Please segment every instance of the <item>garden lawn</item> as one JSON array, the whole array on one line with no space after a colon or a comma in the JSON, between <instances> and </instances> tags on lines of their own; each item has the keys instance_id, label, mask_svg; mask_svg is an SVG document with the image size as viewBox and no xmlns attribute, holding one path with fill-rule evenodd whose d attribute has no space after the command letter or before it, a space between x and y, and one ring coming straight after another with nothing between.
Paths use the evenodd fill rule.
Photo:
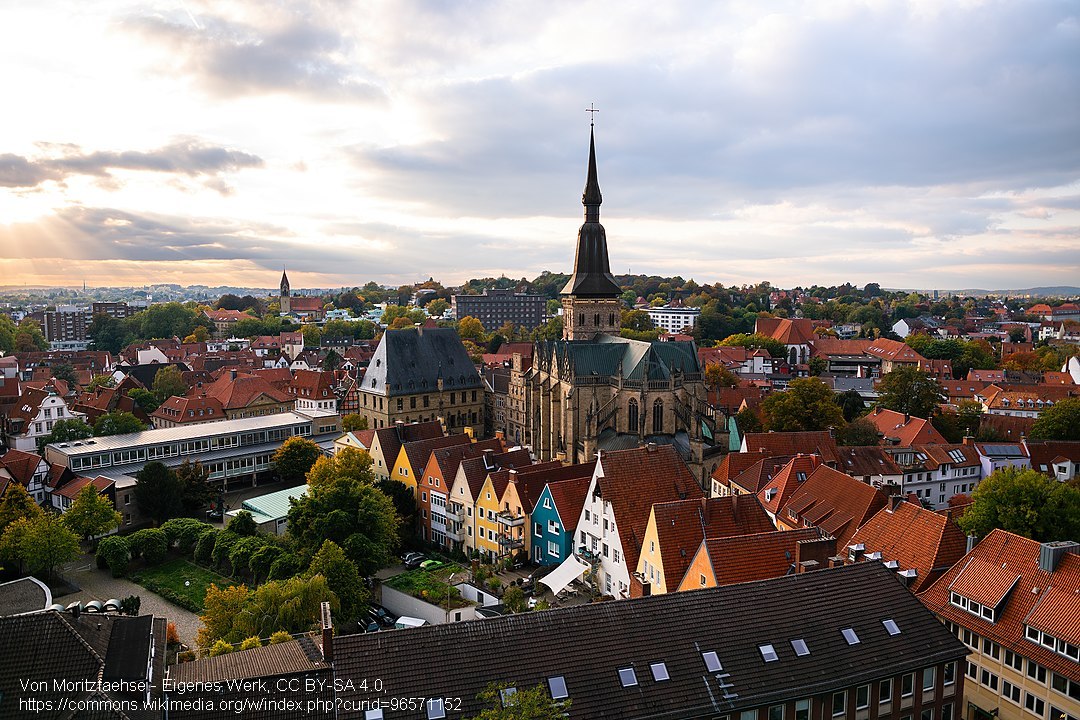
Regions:
<instances>
[{"instance_id":1,"label":"garden lawn","mask_svg":"<svg viewBox=\"0 0 1080 720\"><path fill-rule=\"evenodd\" d=\"M448 565L434 570L416 569L402 573L386 580L383 584L422 600L438 605L445 605L449 596L450 607L455 608L465 607L472 604L462 598L459 591L448 584L450 574L455 574L455 581L464 581L467 577L467 571L463 567L455 565Z\"/></svg>"},{"instance_id":2,"label":"garden lawn","mask_svg":"<svg viewBox=\"0 0 1080 720\"><path fill-rule=\"evenodd\" d=\"M214 583L223 588L238 583L217 573L194 564L184 558L173 558L158 565L141 569L130 577L133 581L168 600L194 612L202 613L206 590L210 584Z\"/></svg>"}]
</instances>

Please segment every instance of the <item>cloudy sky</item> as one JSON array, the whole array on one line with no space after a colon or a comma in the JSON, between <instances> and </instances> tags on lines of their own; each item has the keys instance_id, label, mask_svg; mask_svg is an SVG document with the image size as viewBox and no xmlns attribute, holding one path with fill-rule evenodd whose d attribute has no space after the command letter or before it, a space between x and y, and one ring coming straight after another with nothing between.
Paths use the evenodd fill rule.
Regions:
<instances>
[{"instance_id":1,"label":"cloudy sky","mask_svg":"<svg viewBox=\"0 0 1080 720\"><path fill-rule=\"evenodd\" d=\"M595 103L598 159L612 269L735 284L767 280L778 286L877 282L889 287L1003 289L1080 283L1080 7L1069 2L815 2L457 1L169 0L127 3L53 0L13 0L0 7L0 56L4 76L0 140L0 285L139 285L156 282L274 286L285 264L295 288L412 282L432 276L448 284L483 275L534 276L544 269L567 271L572 262L587 157L590 103Z\"/></svg>"}]
</instances>

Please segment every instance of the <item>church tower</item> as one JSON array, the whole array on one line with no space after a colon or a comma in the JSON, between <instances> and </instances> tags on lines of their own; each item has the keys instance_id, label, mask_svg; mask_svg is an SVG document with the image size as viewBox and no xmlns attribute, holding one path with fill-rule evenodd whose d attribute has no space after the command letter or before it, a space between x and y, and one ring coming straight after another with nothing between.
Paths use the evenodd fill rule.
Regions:
<instances>
[{"instance_id":1,"label":"church tower","mask_svg":"<svg viewBox=\"0 0 1080 720\"><path fill-rule=\"evenodd\" d=\"M285 271L283 267L283 272L280 283L279 290L279 299L280 313L282 316L287 315L291 312L291 291L290 284Z\"/></svg>"},{"instance_id":2,"label":"church tower","mask_svg":"<svg viewBox=\"0 0 1080 720\"><path fill-rule=\"evenodd\" d=\"M605 229L600 222L600 208L602 198L597 177L594 132L590 128L590 149L587 180L582 199L585 220L579 230L573 274L561 293L563 310L563 340L589 340L600 334L618 335L621 327L621 290L610 272Z\"/></svg>"}]
</instances>

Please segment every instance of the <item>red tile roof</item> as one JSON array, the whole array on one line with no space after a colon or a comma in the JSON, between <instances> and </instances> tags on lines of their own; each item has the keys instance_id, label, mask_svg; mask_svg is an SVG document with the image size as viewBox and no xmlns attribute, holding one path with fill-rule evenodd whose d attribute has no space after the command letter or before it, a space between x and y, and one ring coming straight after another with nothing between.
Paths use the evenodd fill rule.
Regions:
<instances>
[{"instance_id":1,"label":"red tile roof","mask_svg":"<svg viewBox=\"0 0 1080 720\"><path fill-rule=\"evenodd\" d=\"M896 363L919 364L927 363L927 359L910 347L902 342L884 338L879 338L866 348L866 354Z\"/></svg>"},{"instance_id":2,"label":"red tile roof","mask_svg":"<svg viewBox=\"0 0 1080 720\"><path fill-rule=\"evenodd\" d=\"M164 424L165 422L178 424L191 423L199 423L227 419L223 406L216 398L201 396L173 396L168 399L153 412L150 417L156 422Z\"/></svg>"},{"instance_id":3,"label":"red tile roof","mask_svg":"<svg viewBox=\"0 0 1080 720\"><path fill-rule=\"evenodd\" d=\"M904 447L909 447L915 444L946 444L947 440L932 425L928 420L905 415L892 410L884 409L879 407L865 417L873 423L888 443L895 444Z\"/></svg>"},{"instance_id":4,"label":"red tile roof","mask_svg":"<svg viewBox=\"0 0 1080 720\"><path fill-rule=\"evenodd\" d=\"M783 505L795 491L821 464L821 459L815 455L798 455L787 462L771 480L764 484L758 492L757 496L764 508L775 516Z\"/></svg>"},{"instance_id":5,"label":"red tile roof","mask_svg":"<svg viewBox=\"0 0 1080 720\"><path fill-rule=\"evenodd\" d=\"M444 434L441 424L436 421L428 421L408 424L399 424L375 430L375 434L378 438L386 462L390 467L395 462L400 450L402 443L419 440L440 437Z\"/></svg>"},{"instance_id":6,"label":"red tile roof","mask_svg":"<svg viewBox=\"0 0 1080 720\"><path fill-rule=\"evenodd\" d=\"M1080 441L1053 441L1035 442L1029 441L1026 443L1029 453L1032 467L1040 472L1053 476L1054 472L1051 466L1053 462L1060 462L1059 458L1076 462L1080 462Z\"/></svg>"},{"instance_id":7,"label":"red tile roof","mask_svg":"<svg viewBox=\"0 0 1080 720\"><path fill-rule=\"evenodd\" d=\"M576 533L576 525L581 513L591 480L591 472L589 475L571 479L552 482L547 486L566 533Z\"/></svg>"},{"instance_id":8,"label":"red tile roof","mask_svg":"<svg viewBox=\"0 0 1080 720\"><path fill-rule=\"evenodd\" d=\"M905 501L899 502L895 508L886 507L879 511L854 533L850 540L851 544L863 543L866 553L881 552L883 562L897 561L900 570L916 569L916 579L910 587L913 593L926 587L959 561L966 553L966 536L950 518Z\"/></svg>"},{"instance_id":9,"label":"red tile roof","mask_svg":"<svg viewBox=\"0 0 1080 720\"><path fill-rule=\"evenodd\" d=\"M42 461L40 455L13 449L0 457L0 465L7 469L13 479L17 481L25 487L28 486Z\"/></svg>"},{"instance_id":10,"label":"red tile roof","mask_svg":"<svg viewBox=\"0 0 1080 720\"><path fill-rule=\"evenodd\" d=\"M996 432L1003 440L1018 442L1023 437L1030 436L1031 430L1037 418L1024 417L993 414L985 414L979 417L979 431L986 430Z\"/></svg>"},{"instance_id":11,"label":"red tile roof","mask_svg":"<svg viewBox=\"0 0 1080 720\"><path fill-rule=\"evenodd\" d=\"M518 492L525 513L531 513L545 486L557 482L569 479L591 478L594 463L586 463L564 466L559 461L554 461L547 463L538 463L520 468L509 474L512 479L516 473L518 485Z\"/></svg>"},{"instance_id":12,"label":"red tile roof","mask_svg":"<svg viewBox=\"0 0 1080 720\"><path fill-rule=\"evenodd\" d=\"M733 493L737 492L755 494L769 483L791 459L794 456L770 456L757 462L729 481Z\"/></svg>"},{"instance_id":13,"label":"red tile roof","mask_svg":"<svg viewBox=\"0 0 1080 720\"><path fill-rule=\"evenodd\" d=\"M796 556L797 542L819 540L821 533L817 528L801 528L787 531L774 531L745 535L705 539L702 544L708 557L717 586L722 586L783 576L791 572Z\"/></svg>"},{"instance_id":14,"label":"red tile roof","mask_svg":"<svg viewBox=\"0 0 1080 720\"><path fill-rule=\"evenodd\" d=\"M286 403L293 399L288 394L277 389L262 377L246 373L238 373L234 379L230 372L223 372L215 382L208 386L204 386L201 393L210 398L216 399L225 411L245 408L264 395L275 403ZM189 395L200 395L197 388L189 391Z\"/></svg>"},{"instance_id":15,"label":"red tile roof","mask_svg":"<svg viewBox=\"0 0 1080 720\"><path fill-rule=\"evenodd\" d=\"M765 451L770 455L818 454L826 464L835 464L839 458L835 439L826 431L808 431L804 432L784 432L748 433L743 437L747 452Z\"/></svg>"},{"instance_id":16,"label":"red tile roof","mask_svg":"<svg viewBox=\"0 0 1080 720\"><path fill-rule=\"evenodd\" d=\"M814 323L811 319L760 318L756 320L755 333L763 334L773 338L786 345L803 345L807 344L816 337L814 333Z\"/></svg>"},{"instance_id":17,"label":"red tile roof","mask_svg":"<svg viewBox=\"0 0 1080 720\"><path fill-rule=\"evenodd\" d=\"M850 356L866 355L867 349L873 344L873 340L863 339L856 339L844 340L828 337L816 337L812 343L811 355L815 357Z\"/></svg>"},{"instance_id":18,"label":"red tile roof","mask_svg":"<svg viewBox=\"0 0 1080 720\"><path fill-rule=\"evenodd\" d=\"M807 522L821 528L836 538L838 547L846 546L857 529L886 504L885 495L880 491L845 474L823 465L817 468L791 496L781 509L778 519L789 525L803 525Z\"/></svg>"},{"instance_id":19,"label":"red tile roof","mask_svg":"<svg viewBox=\"0 0 1080 720\"><path fill-rule=\"evenodd\" d=\"M438 449L453 446L471 444L470 436L463 434L459 434L403 443L402 447L414 478L419 479L422 475L424 469L432 452ZM396 458L387 465L395 464Z\"/></svg>"},{"instance_id":20,"label":"red tile roof","mask_svg":"<svg viewBox=\"0 0 1080 720\"><path fill-rule=\"evenodd\" d=\"M1077 624L1076 598L1080 592L1080 556L1071 551L1061 556L1055 569L1050 573L1039 566L1041 544L1033 540L995 529L984 538L953 568L917 597L939 615L1073 680L1080 683L1080 668L1075 661L1025 638L1025 624L1031 620L1048 623L1039 630L1072 637L1075 644ZM970 599L990 605L1000 596L1005 585L1013 582L1016 586L1003 599L993 623L950 603L950 593L954 590L965 597L963 590L977 596Z\"/></svg>"},{"instance_id":21,"label":"red tile roof","mask_svg":"<svg viewBox=\"0 0 1080 720\"><path fill-rule=\"evenodd\" d=\"M474 500L478 498L481 489L489 473L508 468L520 468L529 465L531 461L527 451L521 448L504 453L492 453L488 459L483 455L473 458L464 458L459 465L458 475L463 475Z\"/></svg>"},{"instance_id":22,"label":"red tile roof","mask_svg":"<svg viewBox=\"0 0 1080 720\"><path fill-rule=\"evenodd\" d=\"M92 478L80 476L54 492L56 494L73 500L78 494L81 489L88 484L93 484L97 489L99 494L105 492L108 488L114 484L114 480L103 477Z\"/></svg>"},{"instance_id":23,"label":"red tile roof","mask_svg":"<svg viewBox=\"0 0 1080 720\"><path fill-rule=\"evenodd\" d=\"M745 453L730 453L726 455L711 475L711 479L718 481L722 486L729 486L731 480L755 464L769 456L767 452L749 452Z\"/></svg>"},{"instance_id":24,"label":"red tile roof","mask_svg":"<svg viewBox=\"0 0 1080 720\"><path fill-rule=\"evenodd\" d=\"M891 454L879 446L857 446L839 448L841 460L837 468L857 479L882 475L902 475L902 470L895 462Z\"/></svg>"},{"instance_id":25,"label":"red tile roof","mask_svg":"<svg viewBox=\"0 0 1080 720\"><path fill-rule=\"evenodd\" d=\"M686 465L673 447L666 445L650 445L640 448L604 453L597 458L597 485L602 497L611 504L628 568L636 569L653 503L669 501L701 498L704 494Z\"/></svg>"}]
</instances>

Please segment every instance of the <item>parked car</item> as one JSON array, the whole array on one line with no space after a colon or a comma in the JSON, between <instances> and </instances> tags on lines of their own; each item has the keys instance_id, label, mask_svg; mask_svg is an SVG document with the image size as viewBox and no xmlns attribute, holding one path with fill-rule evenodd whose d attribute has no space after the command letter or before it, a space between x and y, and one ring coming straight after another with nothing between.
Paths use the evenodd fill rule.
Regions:
<instances>
[{"instance_id":1,"label":"parked car","mask_svg":"<svg viewBox=\"0 0 1080 720\"><path fill-rule=\"evenodd\" d=\"M422 563L426 561L426 556L418 552L410 552L403 557L403 562L406 569L414 569L421 566Z\"/></svg>"},{"instance_id":2,"label":"parked car","mask_svg":"<svg viewBox=\"0 0 1080 720\"><path fill-rule=\"evenodd\" d=\"M385 608L377 605L372 605L368 612L371 618L380 625L388 627L393 627L395 623L395 617L388 612Z\"/></svg>"},{"instance_id":3,"label":"parked car","mask_svg":"<svg viewBox=\"0 0 1080 720\"><path fill-rule=\"evenodd\" d=\"M433 560L427 560L421 563L420 564L420 568L427 570L434 570L444 566L446 564L441 561L432 559Z\"/></svg>"}]
</instances>

